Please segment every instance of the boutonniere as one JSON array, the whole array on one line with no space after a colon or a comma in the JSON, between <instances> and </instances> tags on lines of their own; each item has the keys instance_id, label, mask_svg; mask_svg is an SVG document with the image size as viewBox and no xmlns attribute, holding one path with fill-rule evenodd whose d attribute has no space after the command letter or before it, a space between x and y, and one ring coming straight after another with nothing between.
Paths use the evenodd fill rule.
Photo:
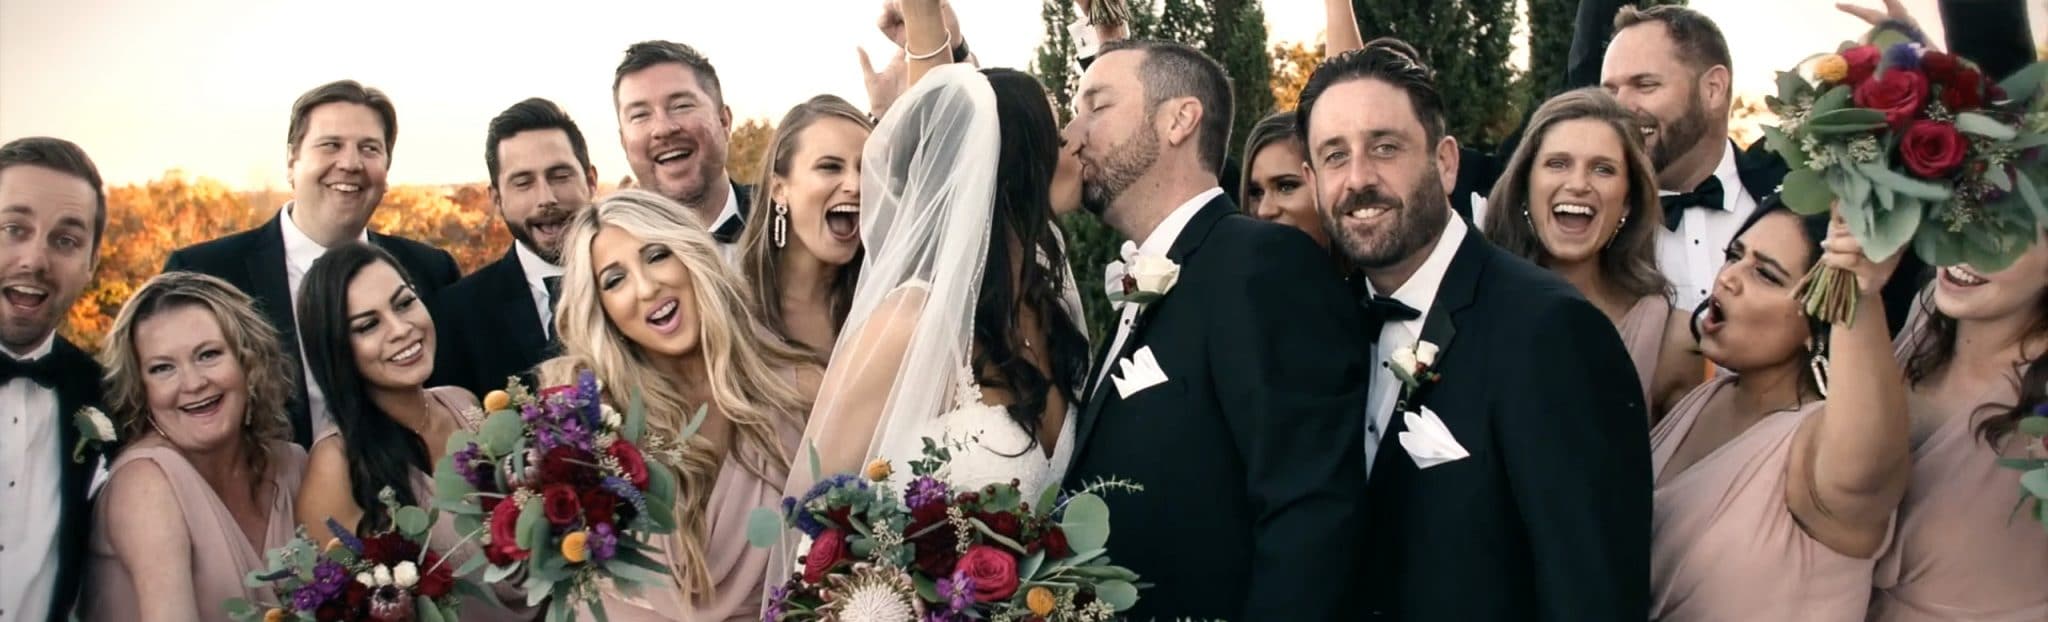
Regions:
<instances>
[{"instance_id":1,"label":"boutonniere","mask_svg":"<svg viewBox=\"0 0 2048 622\"><path fill-rule=\"evenodd\" d=\"M1126 304L1136 304L1141 308L1164 297L1177 282L1180 268L1177 263L1162 256L1129 252L1125 258L1110 265L1110 278L1105 281L1108 297L1111 303L1119 308Z\"/></svg>"},{"instance_id":2,"label":"boutonniere","mask_svg":"<svg viewBox=\"0 0 2048 622\"><path fill-rule=\"evenodd\" d=\"M103 447L116 441L117 437L114 426L106 414L94 407L88 406L78 410L73 416L73 422L80 433L80 439L74 448L72 459L76 463L85 463L86 449L91 448L94 453L99 453Z\"/></svg>"},{"instance_id":3,"label":"boutonniere","mask_svg":"<svg viewBox=\"0 0 2048 622\"><path fill-rule=\"evenodd\" d=\"M1412 410L1410 401L1415 398L1418 391L1440 380L1440 375L1434 368L1435 360L1439 352L1439 346L1428 341L1419 341L1411 347L1395 350L1391 355L1391 368L1396 377L1403 385L1396 407L1396 412L1407 412Z\"/></svg>"}]
</instances>

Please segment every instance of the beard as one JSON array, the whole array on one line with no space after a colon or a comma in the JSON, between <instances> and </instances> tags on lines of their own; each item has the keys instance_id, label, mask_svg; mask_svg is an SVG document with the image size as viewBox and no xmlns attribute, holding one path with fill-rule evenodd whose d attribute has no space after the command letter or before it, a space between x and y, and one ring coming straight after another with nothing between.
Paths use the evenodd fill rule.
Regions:
<instances>
[{"instance_id":1,"label":"beard","mask_svg":"<svg viewBox=\"0 0 2048 622\"><path fill-rule=\"evenodd\" d=\"M1706 138L1708 130L1708 116L1696 92L1687 98L1688 104L1684 114L1668 123L1659 122L1656 145L1651 146L1650 153L1654 166L1660 170L1668 166Z\"/></svg>"},{"instance_id":2,"label":"beard","mask_svg":"<svg viewBox=\"0 0 2048 622\"><path fill-rule=\"evenodd\" d=\"M1377 269L1390 267L1408 259L1439 236L1451 217L1448 197L1441 189L1441 178L1434 164L1426 168L1420 184L1404 199L1381 193L1376 187L1370 187L1323 212L1324 223L1337 247L1360 269ZM1387 217L1393 222L1380 225L1377 232L1362 226L1347 226L1343 215L1364 207L1388 208Z\"/></svg>"},{"instance_id":3,"label":"beard","mask_svg":"<svg viewBox=\"0 0 2048 622\"><path fill-rule=\"evenodd\" d=\"M566 227L566 221L571 214L566 210L556 207L543 207L538 209L524 220L516 222L506 219L507 229L517 242L548 263L561 266L561 247L567 232L557 235L554 248L544 247L536 242L529 224L534 221L561 220Z\"/></svg>"},{"instance_id":4,"label":"beard","mask_svg":"<svg viewBox=\"0 0 2048 622\"><path fill-rule=\"evenodd\" d=\"M1156 164L1160 154L1159 136L1156 130L1148 123L1142 125L1125 140L1110 149L1110 156L1098 165L1087 166L1088 162L1085 157L1082 178L1082 206L1099 218L1118 197Z\"/></svg>"}]
</instances>

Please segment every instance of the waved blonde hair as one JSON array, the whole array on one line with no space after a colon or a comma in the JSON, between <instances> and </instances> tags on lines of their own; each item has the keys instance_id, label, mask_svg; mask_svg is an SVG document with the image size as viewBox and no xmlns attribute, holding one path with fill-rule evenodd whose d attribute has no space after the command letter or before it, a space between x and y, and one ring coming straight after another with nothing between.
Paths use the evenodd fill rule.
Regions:
<instances>
[{"instance_id":1,"label":"waved blonde hair","mask_svg":"<svg viewBox=\"0 0 2048 622\"><path fill-rule=\"evenodd\" d=\"M786 478L790 462L779 427L800 428L812 403L786 371L808 365L810 358L772 335L759 318L749 294L722 257L712 236L682 205L646 190L623 190L573 216L564 255L565 270L555 320L564 355L539 365L543 385L568 384L583 369L592 370L606 388L608 402L622 406L632 397L622 389L637 388L646 406L648 430L670 439L677 436L700 406L685 399L678 381L654 363L647 351L627 338L605 315L597 286L591 246L602 229L615 226L647 243L667 247L689 272L698 322L698 348L686 356L702 357L715 409L733 424L740 461L754 475L779 486ZM676 580L686 594L702 599L711 598L713 586L705 558L706 508L721 463L715 458L720 440L698 435L685 442L679 459L664 462L678 474L677 514L680 531L669 553Z\"/></svg>"},{"instance_id":2,"label":"waved blonde hair","mask_svg":"<svg viewBox=\"0 0 2048 622\"><path fill-rule=\"evenodd\" d=\"M285 413L295 389L292 359L284 354L278 333L258 311L254 299L217 277L190 272L174 271L161 274L144 283L123 306L96 355L105 374L105 402L110 420L119 428L119 436L131 444L154 430L134 331L142 321L176 309L195 307L206 311L218 322L226 344L241 367L250 395L239 439L246 447L245 464L256 476L251 484L259 488L268 478L271 442L288 442L291 427Z\"/></svg>"}]
</instances>

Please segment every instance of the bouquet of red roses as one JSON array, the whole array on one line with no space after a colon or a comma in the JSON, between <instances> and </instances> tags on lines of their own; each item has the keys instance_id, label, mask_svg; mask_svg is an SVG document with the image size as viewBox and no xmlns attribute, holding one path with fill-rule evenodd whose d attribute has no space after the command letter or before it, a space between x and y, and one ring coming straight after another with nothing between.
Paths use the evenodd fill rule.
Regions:
<instances>
[{"instance_id":1,"label":"bouquet of red roses","mask_svg":"<svg viewBox=\"0 0 2048 622\"><path fill-rule=\"evenodd\" d=\"M583 604L600 620L605 619L598 592L601 579L631 590L663 579L668 572L644 539L675 532L675 477L669 467L647 463L645 451L661 456L681 451L681 444L702 420L703 410L678 439L665 439L645 429L645 412L637 394L624 414L601 402L601 391L593 374L585 370L574 385L550 387L532 396L515 380L506 391L492 391L483 402L488 414L477 434L457 433L448 440L448 452L434 471L439 506L455 514L457 531L479 538L485 554L470 563L490 562L483 580L491 584L514 579L521 573L529 607L550 599L548 618L568 621Z\"/></svg>"},{"instance_id":2,"label":"bouquet of red roses","mask_svg":"<svg viewBox=\"0 0 2048 622\"><path fill-rule=\"evenodd\" d=\"M1784 158L1792 171L1784 178L1781 197L1787 206L1801 214L1820 214L1836 208L1872 260L1888 258L1908 245L1931 265L1968 264L1993 271L2010 264L2035 240L2036 222L2048 222L2039 181L2046 181L2041 147L2048 146L2048 123L2044 123L2039 94L2044 65L2036 64L1995 85L1970 61L1927 47L1917 31L1884 26L1867 37L1867 44L1844 44L1837 53L1820 55L1801 64L1805 71L1780 72L1777 96L1766 101L1782 124L1763 128L1768 148ZM1856 285L1852 273L1818 266L1801 282L1800 295L1809 314L1828 322L1847 322L1855 315Z\"/></svg>"},{"instance_id":3,"label":"bouquet of red roses","mask_svg":"<svg viewBox=\"0 0 2048 622\"><path fill-rule=\"evenodd\" d=\"M863 476L839 475L821 481L800 498L785 498L780 512L763 507L750 516L749 539L756 547L773 547L787 528L798 531L811 540L799 571L771 590L763 622L823 620L871 620L887 622L965 622L971 620L1103 621L1135 605L1141 585L1135 572L1111 564L1104 547L1109 534L1109 510L1096 491L1142 489L1135 484L1115 480L1099 482L1069 497L1049 488L1034 503L1026 502L1015 483L990 485L978 490L956 490L938 477L949 459L948 452L926 438L924 459L911 462L914 476L899 498L887 483L893 467L884 459L869 464Z\"/></svg>"},{"instance_id":4,"label":"bouquet of red roses","mask_svg":"<svg viewBox=\"0 0 2048 622\"><path fill-rule=\"evenodd\" d=\"M269 585L282 606L262 607L238 598L226 602L227 613L238 622L281 622L288 619L310 622L376 621L380 622L455 621L462 596L455 594L458 585L469 595L488 597L472 583L457 581L455 569L426 545L435 513L416 507L398 505L389 488L380 495L385 507L392 508L388 531L360 538L331 518L326 525L336 536L325 548L316 545L301 528L293 542L267 553L268 569L250 574L248 581L251 586Z\"/></svg>"}]
</instances>

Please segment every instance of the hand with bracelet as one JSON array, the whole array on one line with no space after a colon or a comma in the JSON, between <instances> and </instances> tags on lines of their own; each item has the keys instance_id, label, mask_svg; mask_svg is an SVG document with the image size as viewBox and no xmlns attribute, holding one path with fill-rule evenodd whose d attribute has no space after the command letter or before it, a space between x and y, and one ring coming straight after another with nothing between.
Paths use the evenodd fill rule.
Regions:
<instances>
[{"instance_id":1,"label":"hand with bracelet","mask_svg":"<svg viewBox=\"0 0 2048 622\"><path fill-rule=\"evenodd\" d=\"M948 0L884 0L881 14L877 21L877 28L898 47L887 65L877 72L865 49L859 52L865 85L870 99L870 114L878 120L914 79L933 66L950 62L977 64L961 36L958 18ZM937 21L944 26L935 42L923 42L924 36L913 36L912 31L923 32L916 24ZM949 52L951 60L938 60ZM938 20L932 20L929 15L938 15ZM911 64L920 65L914 72Z\"/></svg>"}]
</instances>

